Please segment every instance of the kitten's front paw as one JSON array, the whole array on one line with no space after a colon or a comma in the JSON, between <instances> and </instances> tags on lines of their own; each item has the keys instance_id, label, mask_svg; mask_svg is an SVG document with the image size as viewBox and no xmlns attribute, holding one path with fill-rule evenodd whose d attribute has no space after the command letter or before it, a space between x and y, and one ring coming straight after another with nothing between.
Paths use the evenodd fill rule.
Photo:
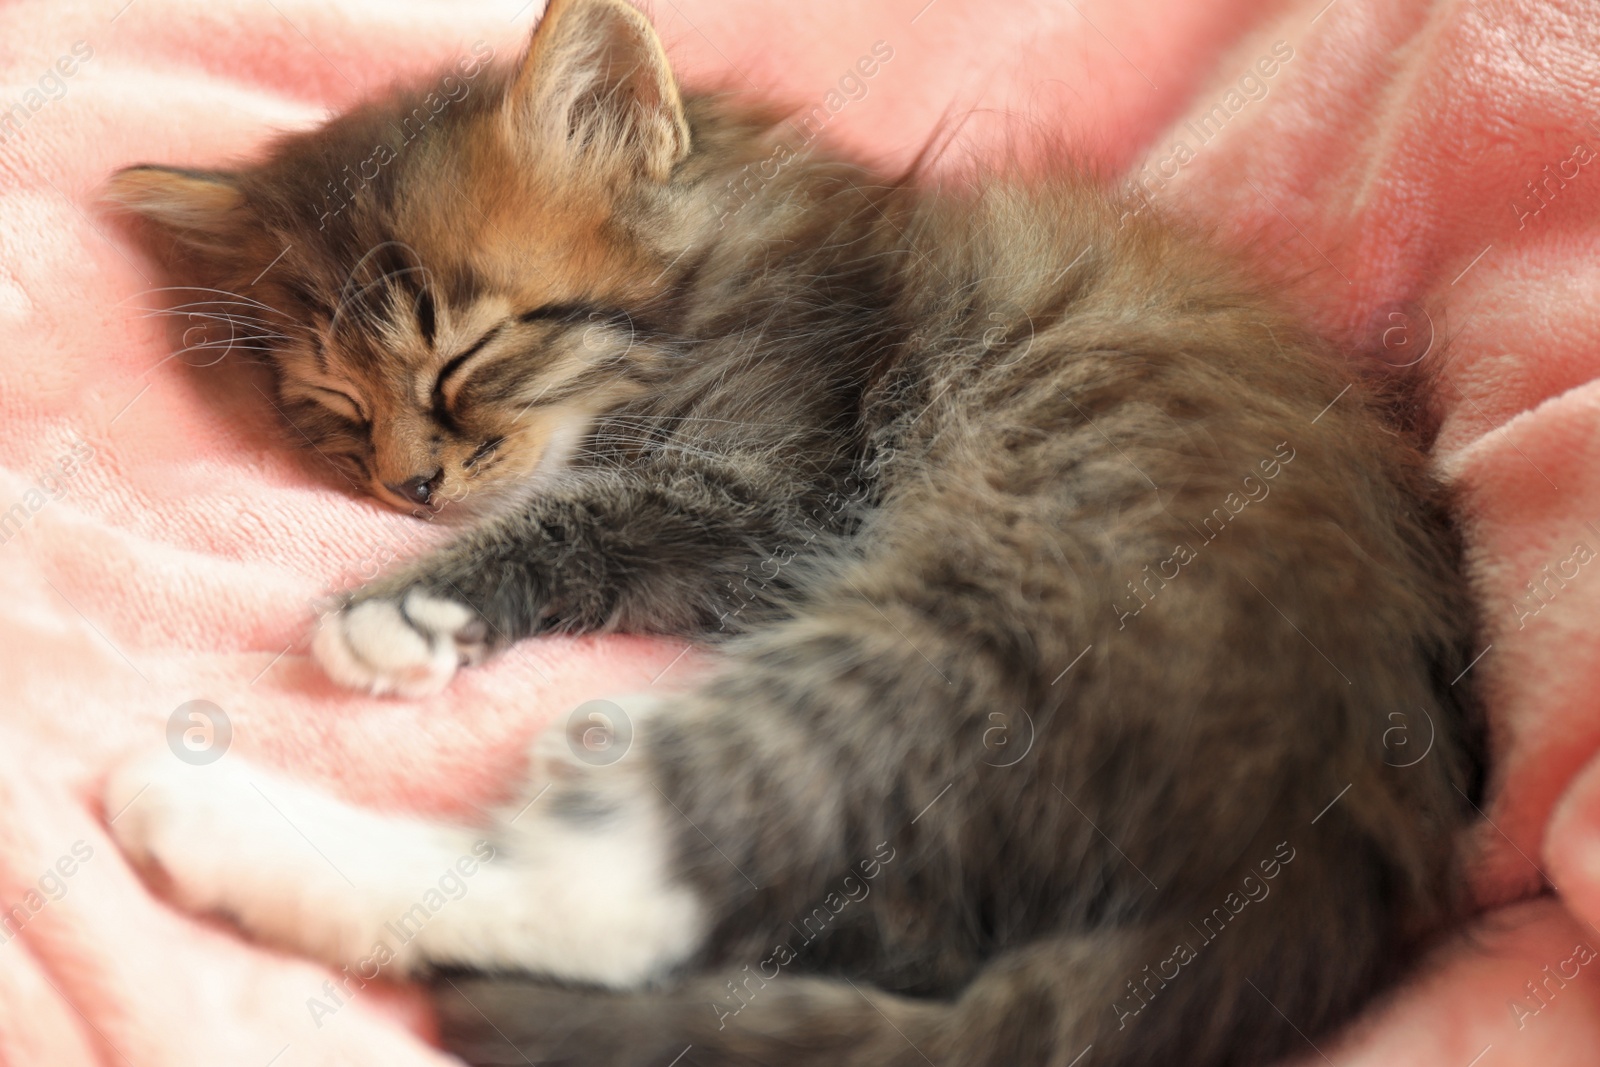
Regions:
<instances>
[{"instance_id":1,"label":"kitten's front paw","mask_svg":"<svg viewBox=\"0 0 1600 1067\"><path fill-rule=\"evenodd\" d=\"M378 695L392 693L408 698L434 694L445 688L460 665L480 662L488 653L487 626L477 613L462 603L412 588L400 596L359 599L324 617L312 645L313 653L328 675L340 684Z\"/></svg>"}]
</instances>

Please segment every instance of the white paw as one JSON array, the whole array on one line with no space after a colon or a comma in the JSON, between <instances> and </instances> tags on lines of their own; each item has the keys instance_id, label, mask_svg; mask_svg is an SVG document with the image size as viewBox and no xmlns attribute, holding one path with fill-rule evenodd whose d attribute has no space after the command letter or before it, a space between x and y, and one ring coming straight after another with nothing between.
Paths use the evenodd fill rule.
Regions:
<instances>
[{"instance_id":1,"label":"white paw","mask_svg":"<svg viewBox=\"0 0 1600 1067\"><path fill-rule=\"evenodd\" d=\"M331 679L343 685L377 694L393 693L406 697L420 697L443 691L460 665L479 662L487 652L486 626L473 610L461 603L412 589L402 599L378 598L358 601L324 617L312 643L313 653Z\"/></svg>"},{"instance_id":2,"label":"white paw","mask_svg":"<svg viewBox=\"0 0 1600 1067\"><path fill-rule=\"evenodd\" d=\"M226 912L254 931L280 940L292 936L295 891L310 873L313 881L326 879L309 869L316 856L267 798L256 776L271 789L271 780L236 759L205 766L191 766L164 750L117 767L108 778L102 795L110 831L126 854L144 868L164 874L170 896L190 910Z\"/></svg>"},{"instance_id":3,"label":"white paw","mask_svg":"<svg viewBox=\"0 0 1600 1067\"><path fill-rule=\"evenodd\" d=\"M338 965L364 959L384 933L383 921L402 915L417 893L456 857L447 845L443 859L435 857L435 833L414 820L389 819L350 807L332 797L232 757L207 766L190 766L164 750L114 769L102 792L109 829L125 853L163 885L163 893L188 910L225 915L255 937ZM390 968L396 975L412 967L414 953L397 943Z\"/></svg>"},{"instance_id":4,"label":"white paw","mask_svg":"<svg viewBox=\"0 0 1600 1067\"><path fill-rule=\"evenodd\" d=\"M195 767L183 763L165 751L118 766L108 778L103 790L103 803L109 829L127 855L142 865L158 867L174 877L174 887L186 904L202 908L216 904L211 860L216 859L212 842L220 809L239 799L231 796L234 776L214 767Z\"/></svg>"}]
</instances>

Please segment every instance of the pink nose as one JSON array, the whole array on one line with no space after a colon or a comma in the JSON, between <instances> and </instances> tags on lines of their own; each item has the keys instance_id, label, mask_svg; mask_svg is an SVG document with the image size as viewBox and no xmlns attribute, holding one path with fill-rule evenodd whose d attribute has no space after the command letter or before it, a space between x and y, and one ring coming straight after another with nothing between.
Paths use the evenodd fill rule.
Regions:
<instances>
[{"instance_id":1,"label":"pink nose","mask_svg":"<svg viewBox=\"0 0 1600 1067\"><path fill-rule=\"evenodd\" d=\"M419 475L401 483L386 483L386 488L397 495L420 505L428 504L442 479L443 472L441 468L430 475Z\"/></svg>"}]
</instances>

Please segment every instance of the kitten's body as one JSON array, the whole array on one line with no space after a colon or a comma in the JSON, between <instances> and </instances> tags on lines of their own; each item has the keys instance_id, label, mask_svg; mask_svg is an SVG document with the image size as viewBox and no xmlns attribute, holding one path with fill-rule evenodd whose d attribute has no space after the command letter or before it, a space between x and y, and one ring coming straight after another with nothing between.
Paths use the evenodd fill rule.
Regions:
<instances>
[{"instance_id":1,"label":"kitten's body","mask_svg":"<svg viewBox=\"0 0 1600 1067\"><path fill-rule=\"evenodd\" d=\"M526 794L553 793L494 831L496 878L407 949L402 962L514 969L637 992L586 992L512 978L443 986L447 1038L476 1062L771 1064L1070 1064L1091 1044L1099 1064L1251 1064L1296 1050L1355 1010L1455 908L1455 837L1475 783L1475 730L1465 689L1473 621L1447 528L1417 452L1384 427L1350 370L1204 244L1150 217L1130 220L1077 182L940 194L817 157L789 162L752 202L728 202L728 182L772 147L772 123L711 97L678 102L644 57L618 66L639 25L612 2L571 2L553 10L521 75L495 80L251 293L319 322L315 292L377 284L397 291L384 313L413 315L415 262L360 276L362 252L400 240L439 284L415 324L366 332L431 351L423 381L463 350L486 301L538 311L494 331L540 330L454 394L559 409L488 496L514 500L553 439L582 431L564 466L452 545L359 592L317 637L323 663L347 683L416 693L444 684L457 664L539 631L609 628L739 636L716 675L687 695L637 704L635 748L603 767L573 756L558 722ZM311 875L268 892L232 866L198 861L185 841L227 827L231 809L166 816L215 785L175 778L117 832L170 870L190 904L228 909L256 931L346 961L413 890L385 882L464 847L466 830L402 827L349 811L326 816L350 841L394 836L343 884ZM575 175L612 189L595 144L638 145L647 177L590 212L589 251L534 254L539 296L507 292L518 257L474 248L494 231L528 233L515 176L489 188L467 159L522 93L564 98ZM221 287L237 289L287 241L305 240L325 162L391 116L380 107L315 138L286 141L269 167L237 176ZM434 494L473 500L469 403L441 417L434 444L381 426L426 418L430 398L406 361L343 343L344 384L364 375L370 441L359 472L378 485L404 484L396 455L445 456ZM123 196L214 257L218 227L174 223L171 191L135 170ZM585 35L607 41L595 100L550 87ZM446 215L408 195L444 174L473 190ZM1409 767L1384 742L1399 722L1433 747ZM619 98L633 109L588 128L571 116ZM280 356L287 403L313 357ZM359 436L320 411L319 439ZM567 926L593 932L593 945L564 948ZM112 793L142 790L142 770L119 776Z\"/></svg>"}]
</instances>

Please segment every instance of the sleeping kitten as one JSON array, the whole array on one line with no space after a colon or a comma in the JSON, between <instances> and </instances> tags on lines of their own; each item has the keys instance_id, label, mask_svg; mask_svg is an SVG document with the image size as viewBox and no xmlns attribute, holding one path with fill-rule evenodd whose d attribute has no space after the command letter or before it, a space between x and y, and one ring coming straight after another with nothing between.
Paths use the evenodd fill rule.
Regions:
<instances>
[{"instance_id":1,"label":"sleeping kitten","mask_svg":"<svg viewBox=\"0 0 1600 1067\"><path fill-rule=\"evenodd\" d=\"M290 432L336 462L355 487L394 505L476 515L457 541L352 594L316 633L315 656L343 684L406 697L440 690L459 667L536 633L623 630L729 637L719 671L685 695L615 698L606 717L559 722L534 741L523 795L481 827L362 811L232 759L196 770L164 756L113 773L105 799L128 853L165 871L177 898L360 977L474 969L437 985L446 1044L473 1063L863 1065L1260 1064L1300 1050L1348 1017L1459 911L1457 837L1479 780L1478 726L1468 692L1474 618L1436 486L1354 371L1223 255L1167 220L1127 218L1084 180L935 189L911 176L888 182L821 151L791 158L752 192L747 168L787 151L782 117L717 96L682 95L648 21L620 0L553 0L520 65L471 67L469 92L402 92L276 142L260 162L219 172L132 167L112 191L218 299L193 305L266 345ZM1429 750L1414 761L1384 747L1398 723Z\"/></svg>"}]
</instances>

